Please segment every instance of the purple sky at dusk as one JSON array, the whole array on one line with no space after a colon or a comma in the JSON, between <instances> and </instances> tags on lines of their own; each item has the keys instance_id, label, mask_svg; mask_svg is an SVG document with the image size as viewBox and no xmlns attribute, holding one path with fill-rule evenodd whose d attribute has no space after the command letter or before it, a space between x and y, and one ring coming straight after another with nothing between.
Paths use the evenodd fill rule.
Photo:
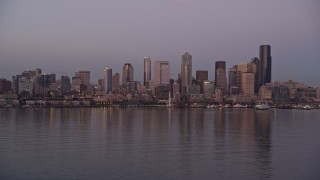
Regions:
<instances>
[{"instance_id":1,"label":"purple sky at dusk","mask_svg":"<svg viewBox=\"0 0 320 180\"><path fill-rule=\"evenodd\" d=\"M11 76L18 74L25 70L31 70L39 67L46 73L66 72L68 76L73 76L76 70L90 70L92 74L91 82L96 83L98 78L102 78L104 65L113 68L113 73L121 71L123 64L129 62L133 64L135 72L135 80L143 80L143 56L151 56L153 66L154 60L166 60L171 62L172 78L176 78L180 70L181 57L187 50L193 57L193 76L196 70L208 70L210 80L214 79L214 61L225 60L228 68L239 63L249 62L251 58L259 55L259 44L271 44L272 66L272 80L286 81L290 79L301 82L311 86L320 87L320 0L272 0L268 1L246 0L239 1L223 0L94 0L87 1L77 0L54 1L50 0L0 0L0 78L6 78L11 80Z\"/></svg>"}]
</instances>

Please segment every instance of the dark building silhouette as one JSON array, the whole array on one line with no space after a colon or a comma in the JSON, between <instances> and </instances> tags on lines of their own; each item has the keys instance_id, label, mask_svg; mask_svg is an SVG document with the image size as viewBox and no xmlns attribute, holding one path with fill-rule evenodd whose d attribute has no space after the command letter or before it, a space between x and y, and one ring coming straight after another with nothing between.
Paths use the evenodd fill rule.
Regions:
<instances>
[{"instance_id":1,"label":"dark building silhouette","mask_svg":"<svg viewBox=\"0 0 320 180\"><path fill-rule=\"evenodd\" d=\"M200 84L200 93L203 94L203 83L206 81L208 81L208 71L204 70L200 70L196 71L196 81L199 86Z\"/></svg>"},{"instance_id":2,"label":"dark building silhouette","mask_svg":"<svg viewBox=\"0 0 320 180\"><path fill-rule=\"evenodd\" d=\"M196 81L198 82L203 81L207 81L208 79L208 71L204 70L199 70L197 71L196 72Z\"/></svg>"},{"instance_id":3,"label":"dark building silhouette","mask_svg":"<svg viewBox=\"0 0 320 180\"><path fill-rule=\"evenodd\" d=\"M1 80L0 78L0 93L6 93L10 91L11 91L11 87L12 85L11 81L7 80L2 78Z\"/></svg>"},{"instance_id":4,"label":"dark building silhouette","mask_svg":"<svg viewBox=\"0 0 320 180\"><path fill-rule=\"evenodd\" d=\"M226 62L224 61L216 61L215 64L215 88L221 89L223 93L225 93L227 88L227 84L226 71Z\"/></svg>"},{"instance_id":5,"label":"dark building silhouette","mask_svg":"<svg viewBox=\"0 0 320 180\"><path fill-rule=\"evenodd\" d=\"M61 76L61 90L63 93L71 91L70 90L71 86L71 82L69 77L67 76Z\"/></svg>"},{"instance_id":6,"label":"dark building silhouette","mask_svg":"<svg viewBox=\"0 0 320 180\"><path fill-rule=\"evenodd\" d=\"M265 85L267 83L271 83L271 63L272 59L271 54L271 46L269 45L261 45L260 48L260 58L259 56L260 62L260 86L263 85Z\"/></svg>"}]
</instances>

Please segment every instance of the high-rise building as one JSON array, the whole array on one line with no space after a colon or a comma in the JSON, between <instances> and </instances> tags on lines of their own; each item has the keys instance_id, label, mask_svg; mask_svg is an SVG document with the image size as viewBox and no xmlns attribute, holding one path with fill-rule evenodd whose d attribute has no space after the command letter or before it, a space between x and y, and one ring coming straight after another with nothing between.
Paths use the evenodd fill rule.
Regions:
<instances>
[{"instance_id":1,"label":"high-rise building","mask_svg":"<svg viewBox=\"0 0 320 180\"><path fill-rule=\"evenodd\" d=\"M26 77L22 77L18 79L19 87L18 85L19 90L18 88L18 93L20 94L25 91L25 92L32 93L33 91L33 86L34 88L33 84L34 85L32 81L28 80L28 78Z\"/></svg>"},{"instance_id":2,"label":"high-rise building","mask_svg":"<svg viewBox=\"0 0 320 180\"><path fill-rule=\"evenodd\" d=\"M114 93L116 94L120 92L120 77L119 73L115 73L112 77L112 89L113 93Z\"/></svg>"},{"instance_id":3,"label":"high-rise building","mask_svg":"<svg viewBox=\"0 0 320 180\"><path fill-rule=\"evenodd\" d=\"M253 64L249 63L240 63L242 64L238 64L237 67L237 85L239 88L240 93L242 93L242 88L243 82L242 84L243 77L243 73L253 73Z\"/></svg>"},{"instance_id":4,"label":"high-rise building","mask_svg":"<svg viewBox=\"0 0 320 180\"><path fill-rule=\"evenodd\" d=\"M206 70L200 70L196 71L196 80L197 82L201 82L208 81L208 71Z\"/></svg>"},{"instance_id":5,"label":"high-rise building","mask_svg":"<svg viewBox=\"0 0 320 180\"><path fill-rule=\"evenodd\" d=\"M134 71L133 66L129 63L125 63L123 67L122 85L126 85L128 81L129 82L132 82L134 79L133 74L134 76Z\"/></svg>"},{"instance_id":6,"label":"high-rise building","mask_svg":"<svg viewBox=\"0 0 320 180\"><path fill-rule=\"evenodd\" d=\"M261 74L260 71L261 73L260 66L260 60L256 57L254 57L251 61L250 63L253 65L253 71L255 79L255 93L258 93L260 84L260 78L261 80L260 76Z\"/></svg>"},{"instance_id":7,"label":"high-rise building","mask_svg":"<svg viewBox=\"0 0 320 180\"><path fill-rule=\"evenodd\" d=\"M238 86L237 83L237 66L232 66L234 67L229 68L229 84L228 82L229 88Z\"/></svg>"},{"instance_id":8,"label":"high-rise building","mask_svg":"<svg viewBox=\"0 0 320 180\"><path fill-rule=\"evenodd\" d=\"M83 84L89 86L90 84L90 71L82 70L81 71L75 72L75 77L79 77L81 79L82 83Z\"/></svg>"},{"instance_id":9,"label":"high-rise building","mask_svg":"<svg viewBox=\"0 0 320 180\"><path fill-rule=\"evenodd\" d=\"M70 78L67 76L61 76L61 90L62 92L66 92L70 91L71 85Z\"/></svg>"},{"instance_id":10,"label":"high-rise building","mask_svg":"<svg viewBox=\"0 0 320 180\"><path fill-rule=\"evenodd\" d=\"M104 79L103 84L104 88L103 88L106 93L111 93L112 91L112 69L110 67L106 66L104 69Z\"/></svg>"},{"instance_id":11,"label":"high-rise building","mask_svg":"<svg viewBox=\"0 0 320 180\"><path fill-rule=\"evenodd\" d=\"M181 93L186 94L188 94L190 85L192 84L192 56L187 52L183 55L182 55L181 72L180 77L181 75Z\"/></svg>"},{"instance_id":12,"label":"high-rise building","mask_svg":"<svg viewBox=\"0 0 320 180\"><path fill-rule=\"evenodd\" d=\"M49 74L49 85L50 85L56 82L56 74L52 73L53 74Z\"/></svg>"},{"instance_id":13,"label":"high-rise building","mask_svg":"<svg viewBox=\"0 0 320 180\"><path fill-rule=\"evenodd\" d=\"M169 61L155 61L154 68L154 80L157 85L168 84L170 83L170 65Z\"/></svg>"},{"instance_id":14,"label":"high-rise building","mask_svg":"<svg viewBox=\"0 0 320 180\"><path fill-rule=\"evenodd\" d=\"M46 74L41 74L38 79L38 84L44 87L49 87L50 83L50 75Z\"/></svg>"},{"instance_id":15,"label":"high-rise building","mask_svg":"<svg viewBox=\"0 0 320 180\"><path fill-rule=\"evenodd\" d=\"M242 84L241 88L242 90L242 94L246 96L254 96L254 73L252 72L246 72L242 73Z\"/></svg>"},{"instance_id":16,"label":"high-rise building","mask_svg":"<svg viewBox=\"0 0 320 180\"><path fill-rule=\"evenodd\" d=\"M263 85L265 85L267 83L271 83L271 63L272 59L271 54L271 46L269 45L261 45L260 48L260 61L261 65L260 70L260 86Z\"/></svg>"},{"instance_id":17,"label":"high-rise building","mask_svg":"<svg viewBox=\"0 0 320 180\"><path fill-rule=\"evenodd\" d=\"M146 86L148 81L152 80L151 79L151 58L149 57L144 57L144 86Z\"/></svg>"},{"instance_id":18,"label":"high-rise building","mask_svg":"<svg viewBox=\"0 0 320 180\"><path fill-rule=\"evenodd\" d=\"M221 89L223 94L224 93L225 93L227 88L227 84L226 69L226 62L224 61L216 61L215 64L215 88Z\"/></svg>"},{"instance_id":19,"label":"high-rise building","mask_svg":"<svg viewBox=\"0 0 320 180\"><path fill-rule=\"evenodd\" d=\"M200 84L200 93L202 94L204 93L203 89L205 80L206 81L208 81L208 71L204 70L200 70L196 71L196 81L199 86Z\"/></svg>"},{"instance_id":20,"label":"high-rise building","mask_svg":"<svg viewBox=\"0 0 320 180\"><path fill-rule=\"evenodd\" d=\"M12 85L11 81L1 78L0 81L0 93L5 93L11 91L11 87Z\"/></svg>"}]
</instances>

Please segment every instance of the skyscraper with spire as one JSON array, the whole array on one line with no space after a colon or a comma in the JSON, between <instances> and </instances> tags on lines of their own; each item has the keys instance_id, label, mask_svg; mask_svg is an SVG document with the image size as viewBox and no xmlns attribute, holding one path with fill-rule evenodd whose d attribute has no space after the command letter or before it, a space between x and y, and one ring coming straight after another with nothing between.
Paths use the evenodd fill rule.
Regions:
<instances>
[{"instance_id":1,"label":"skyscraper with spire","mask_svg":"<svg viewBox=\"0 0 320 180\"><path fill-rule=\"evenodd\" d=\"M183 56L182 54L181 71L181 75L180 73L181 79L181 93L184 94L188 94L189 92L189 88L192 82L192 57L187 51Z\"/></svg>"}]
</instances>

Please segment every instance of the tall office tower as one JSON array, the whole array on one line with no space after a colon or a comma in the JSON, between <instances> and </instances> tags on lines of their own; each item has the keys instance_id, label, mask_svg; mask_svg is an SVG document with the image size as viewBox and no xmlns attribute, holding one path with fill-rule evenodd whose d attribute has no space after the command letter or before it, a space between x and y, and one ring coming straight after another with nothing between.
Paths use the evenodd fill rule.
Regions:
<instances>
[{"instance_id":1,"label":"tall office tower","mask_svg":"<svg viewBox=\"0 0 320 180\"><path fill-rule=\"evenodd\" d=\"M56 82L56 74L49 74L49 85L50 85Z\"/></svg>"},{"instance_id":2,"label":"tall office tower","mask_svg":"<svg viewBox=\"0 0 320 180\"><path fill-rule=\"evenodd\" d=\"M204 82L208 81L208 71L204 70L200 70L196 71L196 81L199 86L200 84L200 93L203 94L204 92Z\"/></svg>"},{"instance_id":3,"label":"tall office tower","mask_svg":"<svg viewBox=\"0 0 320 180\"><path fill-rule=\"evenodd\" d=\"M151 58L149 57L144 57L144 86L146 86L148 81L152 80L151 79Z\"/></svg>"},{"instance_id":4,"label":"tall office tower","mask_svg":"<svg viewBox=\"0 0 320 180\"><path fill-rule=\"evenodd\" d=\"M133 79L134 71L133 66L129 63L125 63L123 67L122 85L126 85L128 81L129 82L132 82L134 78Z\"/></svg>"},{"instance_id":5,"label":"tall office tower","mask_svg":"<svg viewBox=\"0 0 320 180\"><path fill-rule=\"evenodd\" d=\"M221 89L223 93L225 93L227 88L227 84L226 69L226 62L224 61L216 61L215 64L215 88Z\"/></svg>"},{"instance_id":6,"label":"tall office tower","mask_svg":"<svg viewBox=\"0 0 320 180\"><path fill-rule=\"evenodd\" d=\"M157 85L165 84L169 84L170 82L170 65L169 61L155 61L154 68L154 80Z\"/></svg>"},{"instance_id":7,"label":"tall office tower","mask_svg":"<svg viewBox=\"0 0 320 180\"><path fill-rule=\"evenodd\" d=\"M103 88L106 93L111 93L112 91L112 69L110 67L106 66L104 69L104 77L103 84L104 88Z\"/></svg>"},{"instance_id":8,"label":"tall office tower","mask_svg":"<svg viewBox=\"0 0 320 180\"><path fill-rule=\"evenodd\" d=\"M241 88L242 90L242 94L248 96L254 96L254 73L252 72L243 72L242 75L242 83Z\"/></svg>"},{"instance_id":9,"label":"tall office tower","mask_svg":"<svg viewBox=\"0 0 320 180\"><path fill-rule=\"evenodd\" d=\"M260 86L263 85L265 85L267 83L271 83L271 63L272 59L271 54L271 46L269 45L261 45L260 48L260 61L261 65L260 70Z\"/></svg>"},{"instance_id":10,"label":"tall office tower","mask_svg":"<svg viewBox=\"0 0 320 180\"><path fill-rule=\"evenodd\" d=\"M243 74L246 73L253 73L253 64L249 63L241 63L243 64L238 64L237 67L237 84L239 88L239 90L242 94L243 92L243 82L242 84L243 78Z\"/></svg>"},{"instance_id":11,"label":"tall office tower","mask_svg":"<svg viewBox=\"0 0 320 180\"><path fill-rule=\"evenodd\" d=\"M232 66L234 67L229 68L229 80L228 82L229 88L238 86L237 83L237 66Z\"/></svg>"},{"instance_id":12,"label":"tall office tower","mask_svg":"<svg viewBox=\"0 0 320 180\"><path fill-rule=\"evenodd\" d=\"M71 85L70 78L67 76L61 76L61 90L62 92L66 92L70 91Z\"/></svg>"},{"instance_id":13,"label":"tall office tower","mask_svg":"<svg viewBox=\"0 0 320 180\"><path fill-rule=\"evenodd\" d=\"M116 94L120 92L120 77L119 73L115 73L112 77L112 89L113 93L114 93Z\"/></svg>"},{"instance_id":14,"label":"tall office tower","mask_svg":"<svg viewBox=\"0 0 320 180\"><path fill-rule=\"evenodd\" d=\"M50 83L50 79L49 81L50 77L50 75L46 74L41 74L38 79L38 84L44 87L49 87Z\"/></svg>"},{"instance_id":15,"label":"tall office tower","mask_svg":"<svg viewBox=\"0 0 320 180\"><path fill-rule=\"evenodd\" d=\"M258 93L260 82L260 74L261 76L260 69L260 60L256 57L252 58L252 59L250 63L253 65L253 69L255 84L254 82L255 89L255 93Z\"/></svg>"},{"instance_id":16,"label":"tall office tower","mask_svg":"<svg viewBox=\"0 0 320 180\"><path fill-rule=\"evenodd\" d=\"M181 72L180 77L181 75L181 93L188 94L189 94L189 88L192 83L192 56L187 52L183 55L182 55Z\"/></svg>"},{"instance_id":17,"label":"tall office tower","mask_svg":"<svg viewBox=\"0 0 320 180\"><path fill-rule=\"evenodd\" d=\"M82 82L82 84L86 85L90 85L90 71L82 70L81 71L75 72L75 77L80 78Z\"/></svg>"}]
</instances>

